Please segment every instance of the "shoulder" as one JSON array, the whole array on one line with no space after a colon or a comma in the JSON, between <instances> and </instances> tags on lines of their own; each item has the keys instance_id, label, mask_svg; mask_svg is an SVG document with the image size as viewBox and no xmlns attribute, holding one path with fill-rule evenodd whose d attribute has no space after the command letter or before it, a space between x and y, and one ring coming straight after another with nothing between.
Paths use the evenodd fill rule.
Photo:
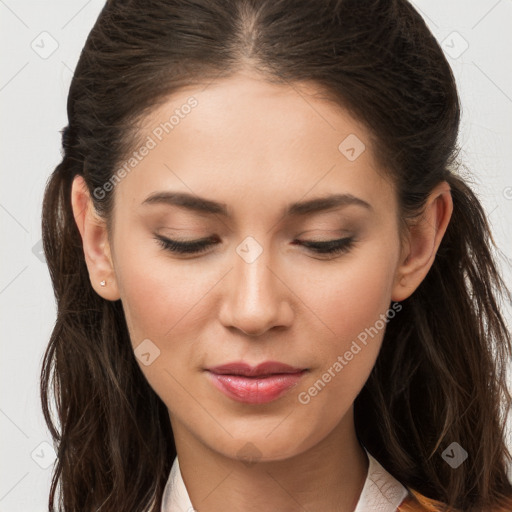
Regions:
<instances>
[{"instance_id":1,"label":"shoulder","mask_svg":"<svg viewBox=\"0 0 512 512\"><path fill-rule=\"evenodd\" d=\"M444 503L434 499L428 498L414 489L408 488L409 493L399 506L397 508L397 512L464 512L458 509L450 508ZM506 502L496 506L488 512L508 512L512 511L512 496Z\"/></svg>"},{"instance_id":2,"label":"shoulder","mask_svg":"<svg viewBox=\"0 0 512 512\"><path fill-rule=\"evenodd\" d=\"M447 510L446 505L440 501L428 498L413 489L408 488L409 493L399 506L397 508L397 512L441 512Z\"/></svg>"}]
</instances>

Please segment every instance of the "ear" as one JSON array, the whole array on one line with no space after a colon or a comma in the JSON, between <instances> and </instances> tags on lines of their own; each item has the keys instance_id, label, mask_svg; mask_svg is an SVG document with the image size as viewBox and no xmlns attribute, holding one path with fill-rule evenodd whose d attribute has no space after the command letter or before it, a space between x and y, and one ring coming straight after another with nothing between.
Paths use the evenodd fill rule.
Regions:
<instances>
[{"instance_id":1,"label":"ear","mask_svg":"<svg viewBox=\"0 0 512 512\"><path fill-rule=\"evenodd\" d=\"M453 206L450 185L444 180L431 193L426 202L424 212L416 223L410 227L407 238L395 276L392 298L393 301L401 301L409 297L422 282L433 264L439 246L448 226L453 210Z\"/></svg>"},{"instance_id":2,"label":"ear","mask_svg":"<svg viewBox=\"0 0 512 512\"><path fill-rule=\"evenodd\" d=\"M73 180L71 194L71 200L74 217L82 238L84 254L92 286L96 293L105 299L113 301L120 299L118 287L113 265L105 220L98 215L95 209L86 184L82 176L77 175ZM105 281L105 286L100 285L100 281Z\"/></svg>"}]
</instances>

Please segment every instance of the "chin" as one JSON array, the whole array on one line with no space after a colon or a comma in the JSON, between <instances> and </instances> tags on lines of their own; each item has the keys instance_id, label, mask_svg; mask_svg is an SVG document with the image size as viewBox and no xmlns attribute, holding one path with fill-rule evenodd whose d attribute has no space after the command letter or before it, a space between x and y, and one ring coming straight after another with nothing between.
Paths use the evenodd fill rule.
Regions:
<instances>
[{"instance_id":1,"label":"chin","mask_svg":"<svg viewBox=\"0 0 512 512\"><path fill-rule=\"evenodd\" d=\"M207 439L203 438L203 442L213 450L226 457L239 460L247 465L251 465L257 462L268 462L285 460L299 455L319 443L328 432L323 432L316 430L312 430L312 424L305 428L304 421L298 422L291 421L286 413L278 417L267 417L265 421L254 419L254 425L249 426L253 419L246 417L242 419L243 424L235 425L221 422L227 431L217 429L218 435L213 438L209 435Z\"/></svg>"}]
</instances>

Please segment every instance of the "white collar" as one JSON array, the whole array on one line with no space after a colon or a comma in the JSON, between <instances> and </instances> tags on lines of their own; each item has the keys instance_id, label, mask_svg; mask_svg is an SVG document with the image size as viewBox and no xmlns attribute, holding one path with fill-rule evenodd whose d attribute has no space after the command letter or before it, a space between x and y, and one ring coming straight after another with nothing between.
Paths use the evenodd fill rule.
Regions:
<instances>
[{"instance_id":1,"label":"white collar","mask_svg":"<svg viewBox=\"0 0 512 512\"><path fill-rule=\"evenodd\" d=\"M369 460L369 464L367 476L356 507L354 512L394 512L408 494L407 489L387 471L381 465L363 446ZM177 457L175 457L163 495L161 512L195 512L181 474Z\"/></svg>"}]
</instances>

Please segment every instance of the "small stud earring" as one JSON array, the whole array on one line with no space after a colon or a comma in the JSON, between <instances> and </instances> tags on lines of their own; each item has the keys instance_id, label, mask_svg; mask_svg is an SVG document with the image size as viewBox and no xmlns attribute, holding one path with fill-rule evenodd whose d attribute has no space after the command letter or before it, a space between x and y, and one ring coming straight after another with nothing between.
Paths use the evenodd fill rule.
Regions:
<instances>
[{"instance_id":1,"label":"small stud earring","mask_svg":"<svg viewBox=\"0 0 512 512\"><path fill-rule=\"evenodd\" d=\"M100 283L100 284L102 287L106 286L106 281L104 280L103 279Z\"/></svg>"}]
</instances>

